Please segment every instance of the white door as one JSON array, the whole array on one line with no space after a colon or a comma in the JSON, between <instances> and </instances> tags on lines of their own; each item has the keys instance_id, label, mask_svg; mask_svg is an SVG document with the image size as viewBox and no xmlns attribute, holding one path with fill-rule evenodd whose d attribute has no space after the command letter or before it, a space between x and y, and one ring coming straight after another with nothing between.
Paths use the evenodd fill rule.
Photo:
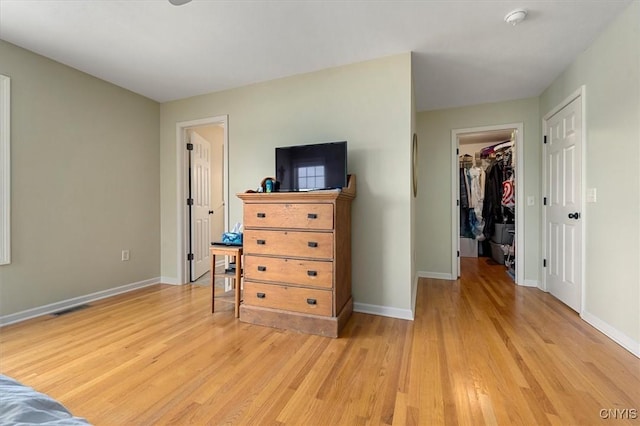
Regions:
<instances>
[{"instance_id":1,"label":"white door","mask_svg":"<svg viewBox=\"0 0 640 426\"><path fill-rule=\"evenodd\" d=\"M211 207L211 152L210 143L197 133L191 132L191 137L190 141L193 145L193 149L189 151L191 156L190 167L191 189L191 197L193 201L191 208L191 253L193 253L193 259L191 263L191 281L195 281L210 269L210 254L209 250L211 234L211 225L209 214Z\"/></svg>"},{"instance_id":2,"label":"white door","mask_svg":"<svg viewBox=\"0 0 640 426\"><path fill-rule=\"evenodd\" d=\"M546 217L545 221L546 243L546 261L545 278L548 291L577 312L581 312L582 282L582 188L581 182L582 116L581 97L577 97L547 120L547 142L545 146L545 153Z\"/></svg>"}]
</instances>

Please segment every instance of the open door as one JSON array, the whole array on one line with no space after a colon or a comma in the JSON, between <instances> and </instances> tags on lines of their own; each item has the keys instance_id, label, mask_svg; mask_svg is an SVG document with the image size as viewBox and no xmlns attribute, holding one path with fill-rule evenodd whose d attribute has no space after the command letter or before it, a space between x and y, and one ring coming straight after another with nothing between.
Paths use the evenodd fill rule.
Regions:
<instances>
[{"instance_id":1,"label":"open door","mask_svg":"<svg viewBox=\"0 0 640 426\"><path fill-rule=\"evenodd\" d=\"M229 198L228 183L228 116L222 115L176 123L176 148L178 156L176 178L178 194L177 200L177 233L176 237L177 255L177 275L174 283L170 278L165 279L169 283L182 284L194 281L202 271L206 272L210 267L208 258L210 242L218 240L224 231L228 230L228 205L225 201ZM212 181L202 182L200 189L209 184L209 206L199 200L200 194L193 184L199 179L195 171L203 153L197 153L197 146L202 139L209 142L209 174ZM205 236L205 232L195 221L196 214L199 221L207 221L211 231L210 235ZM193 140L193 150L188 150L186 145L192 143L191 135L196 132L201 138ZM194 263L198 263L202 269L196 272ZM200 249L200 258L195 257Z\"/></svg>"},{"instance_id":2,"label":"open door","mask_svg":"<svg viewBox=\"0 0 640 426\"><path fill-rule=\"evenodd\" d=\"M544 262L546 288L550 293L576 311L580 313L582 309L582 139L582 97L578 96L545 120L546 133L544 150L545 166L545 249L546 257Z\"/></svg>"},{"instance_id":3,"label":"open door","mask_svg":"<svg viewBox=\"0 0 640 426\"><path fill-rule=\"evenodd\" d=\"M210 270L210 256L209 249L211 237L211 226L210 215L214 213L211 208L211 144L196 132L189 132L190 141L187 145L189 160L189 198L190 233L191 263L190 282L195 281Z\"/></svg>"}]
</instances>

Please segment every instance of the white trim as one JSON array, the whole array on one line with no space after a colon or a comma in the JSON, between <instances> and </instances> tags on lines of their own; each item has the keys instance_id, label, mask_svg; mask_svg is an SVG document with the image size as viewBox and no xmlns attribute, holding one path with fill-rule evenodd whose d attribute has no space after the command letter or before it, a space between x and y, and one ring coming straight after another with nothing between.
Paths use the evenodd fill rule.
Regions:
<instances>
[{"instance_id":1,"label":"white trim","mask_svg":"<svg viewBox=\"0 0 640 426\"><path fill-rule=\"evenodd\" d=\"M589 312L583 310L583 311L580 315L583 320L588 323L609 338L640 359L640 342L634 340L617 329Z\"/></svg>"},{"instance_id":2,"label":"white trim","mask_svg":"<svg viewBox=\"0 0 640 426\"><path fill-rule=\"evenodd\" d=\"M454 281L457 280L457 276L452 274L436 272L422 271L418 271L418 277L421 278L442 279L440 280L450 280Z\"/></svg>"},{"instance_id":3,"label":"white trim","mask_svg":"<svg viewBox=\"0 0 640 426\"><path fill-rule=\"evenodd\" d=\"M458 155L456 151L459 147L459 138L461 134L513 129L517 129L516 140L516 186L515 190L516 194L515 222L516 234L516 272L515 283L519 285L526 285L524 275L526 255L524 241L524 209L526 205L524 195L525 186L524 181L524 126L522 122L512 123L451 130L451 163L452 171L451 178L452 210L453 214L451 231L452 245L453 249L451 255L452 262L451 275L457 277L459 272L459 260L457 255L459 240L459 208L457 204L458 196L452 196L459 191Z\"/></svg>"},{"instance_id":4,"label":"white trim","mask_svg":"<svg viewBox=\"0 0 640 426\"><path fill-rule=\"evenodd\" d=\"M521 285L527 287L535 287L540 288L540 281L538 280L525 279Z\"/></svg>"},{"instance_id":5,"label":"white trim","mask_svg":"<svg viewBox=\"0 0 640 426\"><path fill-rule=\"evenodd\" d=\"M0 195L0 265L10 264L11 260L11 253L10 234L11 228L10 219L11 215L10 202L11 198L10 171L10 122L10 78L4 75L0 75Z\"/></svg>"},{"instance_id":6,"label":"white trim","mask_svg":"<svg viewBox=\"0 0 640 426\"><path fill-rule=\"evenodd\" d=\"M187 159L185 153L185 136L188 129L210 125L221 124L224 126L223 133L224 154L223 155L224 166L223 175L225 227L226 232L229 228L229 170L228 155L229 151L228 128L228 115L217 116L194 120L179 122L176 123L176 156L177 160L176 169L177 197L176 196L177 216L176 232L177 248L176 258L177 266L177 283L182 284L188 282L187 274L188 268L188 262L186 258L188 237L187 212L186 198L188 181L186 178L186 165Z\"/></svg>"},{"instance_id":7,"label":"white trim","mask_svg":"<svg viewBox=\"0 0 640 426\"><path fill-rule=\"evenodd\" d=\"M164 276L160 277L160 283L164 284L175 285L184 285L185 283L179 281L176 277L171 277ZM216 266L226 266L226 260L222 259L224 260L220 260L216 261Z\"/></svg>"},{"instance_id":8,"label":"white trim","mask_svg":"<svg viewBox=\"0 0 640 426\"><path fill-rule=\"evenodd\" d=\"M420 276L416 273L412 290L411 299L411 310L414 314L416 311L417 295L419 280Z\"/></svg>"},{"instance_id":9,"label":"white trim","mask_svg":"<svg viewBox=\"0 0 640 426\"><path fill-rule=\"evenodd\" d=\"M458 207L460 189L459 182L458 149L459 151L458 135L458 131L454 129L451 132L451 184L450 192L451 196L451 211L453 214L451 232L452 249L451 254L451 271L449 275L452 278L441 278L444 279L457 279L460 275L460 258L458 255L460 248L460 239L459 241L460 230L459 205ZM427 278L437 278L435 277L427 276Z\"/></svg>"},{"instance_id":10,"label":"white trim","mask_svg":"<svg viewBox=\"0 0 640 426\"><path fill-rule=\"evenodd\" d=\"M0 317L0 327L40 316L53 313L62 310L67 309L90 302L106 298L160 283L160 277L149 279L85 295L53 303Z\"/></svg>"},{"instance_id":11,"label":"white trim","mask_svg":"<svg viewBox=\"0 0 640 426\"><path fill-rule=\"evenodd\" d=\"M392 307L376 305L366 304L362 303L354 302L353 311L355 312L375 315L408 320L414 320L414 311L407 309L401 309Z\"/></svg>"},{"instance_id":12,"label":"white trim","mask_svg":"<svg viewBox=\"0 0 640 426\"><path fill-rule=\"evenodd\" d=\"M581 273L582 277L581 288L581 304L580 311L582 311L586 305L586 266L585 262L586 250L586 223L588 219L585 208L586 202L585 192L586 174L586 140L587 136L586 115L586 86L582 85L544 116L542 120L543 138L547 135L548 130L547 123L550 118L577 98L581 98L582 133L581 144L581 184L582 192L581 209L582 213L581 228L582 233L581 250ZM541 225L542 231L542 257L540 264L541 274L540 287L543 291L548 292L546 278L546 271L541 261L547 257L546 210L542 204L542 221ZM547 145L543 145L542 160L542 198L546 197L547 171L546 157Z\"/></svg>"},{"instance_id":13,"label":"white trim","mask_svg":"<svg viewBox=\"0 0 640 426\"><path fill-rule=\"evenodd\" d=\"M548 120L554 115L574 100L579 97L584 96L586 87L587 86L583 85L568 96L561 102L557 105L543 117L543 123Z\"/></svg>"},{"instance_id":14,"label":"white trim","mask_svg":"<svg viewBox=\"0 0 640 426\"><path fill-rule=\"evenodd\" d=\"M160 278L160 283L164 284L175 285L182 285L182 283L179 283L177 278L175 277L169 277L163 276L161 277Z\"/></svg>"}]
</instances>

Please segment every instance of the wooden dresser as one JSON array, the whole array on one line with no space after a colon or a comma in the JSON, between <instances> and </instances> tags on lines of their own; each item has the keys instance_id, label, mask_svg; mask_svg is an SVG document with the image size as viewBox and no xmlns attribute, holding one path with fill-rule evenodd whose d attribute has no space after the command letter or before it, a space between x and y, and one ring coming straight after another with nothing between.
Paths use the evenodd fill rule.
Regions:
<instances>
[{"instance_id":1,"label":"wooden dresser","mask_svg":"<svg viewBox=\"0 0 640 426\"><path fill-rule=\"evenodd\" d=\"M351 295L351 202L355 196L355 175L349 175L349 186L341 191L324 191L281 193L242 193L237 195L244 203L243 223L244 277L243 303L240 308L240 321L332 337L337 337L352 313L353 303Z\"/></svg>"}]
</instances>

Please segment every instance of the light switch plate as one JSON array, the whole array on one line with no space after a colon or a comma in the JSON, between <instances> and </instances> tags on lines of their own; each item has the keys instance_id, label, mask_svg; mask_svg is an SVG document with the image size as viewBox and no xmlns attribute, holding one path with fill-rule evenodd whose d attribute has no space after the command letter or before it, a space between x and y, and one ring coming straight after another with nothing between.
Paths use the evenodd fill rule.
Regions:
<instances>
[{"instance_id":1,"label":"light switch plate","mask_svg":"<svg viewBox=\"0 0 640 426\"><path fill-rule=\"evenodd\" d=\"M596 203L597 201L597 192L596 188L589 188L587 189L586 198L586 202L591 203Z\"/></svg>"},{"instance_id":2,"label":"light switch plate","mask_svg":"<svg viewBox=\"0 0 640 426\"><path fill-rule=\"evenodd\" d=\"M534 206L535 204L535 197L533 196L527 196L527 206Z\"/></svg>"}]
</instances>

